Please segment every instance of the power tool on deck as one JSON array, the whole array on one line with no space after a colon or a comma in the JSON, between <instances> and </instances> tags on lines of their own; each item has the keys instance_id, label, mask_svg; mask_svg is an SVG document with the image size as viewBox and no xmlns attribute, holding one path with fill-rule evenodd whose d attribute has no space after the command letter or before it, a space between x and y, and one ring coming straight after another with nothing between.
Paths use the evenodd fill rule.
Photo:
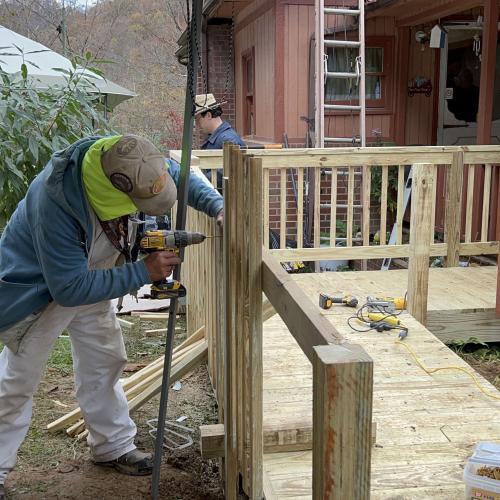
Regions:
<instances>
[{"instance_id":1,"label":"power tool on deck","mask_svg":"<svg viewBox=\"0 0 500 500\"><path fill-rule=\"evenodd\" d=\"M194 232L174 230L152 230L145 231L143 236L140 240L140 248L143 252L150 253L158 251L166 251L177 254L179 253L179 249L194 244L201 244L207 237L203 234L198 232ZM153 282L150 295L150 299L170 299L186 296L186 289L179 281L164 279L164 280Z\"/></svg>"},{"instance_id":2,"label":"power tool on deck","mask_svg":"<svg viewBox=\"0 0 500 500\"><path fill-rule=\"evenodd\" d=\"M400 340L402 340L407 337L408 333L408 328L400 324L399 325L395 325L392 323L385 321L373 321L369 323L370 329L374 329L378 332L389 331L394 330L398 330L399 332L398 336Z\"/></svg>"},{"instance_id":3,"label":"power tool on deck","mask_svg":"<svg viewBox=\"0 0 500 500\"><path fill-rule=\"evenodd\" d=\"M319 296L319 305L321 308L326 310L331 308L333 304L341 304L347 307L351 307L353 308L357 307L358 303L358 299L356 297L349 295L344 295L339 297L335 297L327 294L322 291Z\"/></svg>"},{"instance_id":4,"label":"power tool on deck","mask_svg":"<svg viewBox=\"0 0 500 500\"><path fill-rule=\"evenodd\" d=\"M398 310L402 310L406 309L406 297L375 297L367 296L367 306L372 309L378 311L382 310L389 313L394 312Z\"/></svg>"}]
</instances>

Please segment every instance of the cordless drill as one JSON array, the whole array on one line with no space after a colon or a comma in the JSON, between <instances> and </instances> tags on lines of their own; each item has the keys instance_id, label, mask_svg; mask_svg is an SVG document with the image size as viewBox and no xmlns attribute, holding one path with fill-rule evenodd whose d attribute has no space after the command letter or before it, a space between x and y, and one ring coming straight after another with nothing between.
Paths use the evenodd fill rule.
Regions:
<instances>
[{"instance_id":1,"label":"cordless drill","mask_svg":"<svg viewBox=\"0 0 500 500\"><path fill-rule=\"evenodd\" d=\"M349 295L345 295L340 297L335 297L322 292L319 296L319 306L323 309L329 309L334 304L341 304L347 307L351 307L353 308L357 307L358 303L358 299L355 297Z\"/></svg>"},{"instance_id":2,"label":"cordless drill","mask_svg":"<svg viewBox=\"0 0 500 500\"><path fill-rule=\"evenodd\" d=\"M146 231L140 241L140 249L147 253L151 253L159 251L165 251L178 254L180 249L190 245L202 243L207 238L204 234L197 232L193 232L178 230L153 230ZM155 299L170 299L186 296L186 289L181 283L175 280L170 280L164 279L152 283L151 288L150 298Z\"/></svg>"}]
</instances>

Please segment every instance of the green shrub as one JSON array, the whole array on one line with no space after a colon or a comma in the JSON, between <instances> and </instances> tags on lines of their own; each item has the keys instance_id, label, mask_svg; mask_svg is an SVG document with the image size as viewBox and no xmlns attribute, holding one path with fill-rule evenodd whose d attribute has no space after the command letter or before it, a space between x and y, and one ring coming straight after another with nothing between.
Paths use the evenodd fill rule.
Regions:
<instances>
[{"instance_id":1,"label":"green shrub","mask_svg":"<svg viewBox=\"0 0 500 500\"><path fill-rule=\"evenodd\" d=\"M84 76L80 68L87 69L92 54L87 53L85 59L77 58L72 61L73 70L57 69L63 76L65 83L44 89L35 88L34 76L29 76L28 65L37 66L29 60L29 54L16 47L18 53L4 52L11 47L1 47L0 60L1 95L0 104L0 227L6 222L24 195L29 185L38 172L45 166L54 151L62 149L80 138L97 133L106 133L110 131L100 103L101 97L92 81L92 77ZM23 59L20 73L11 74L2 70L1 56L17 55ZM100 74L98 70L92 68L93 72Z\"/></svg>"}]
</instances>

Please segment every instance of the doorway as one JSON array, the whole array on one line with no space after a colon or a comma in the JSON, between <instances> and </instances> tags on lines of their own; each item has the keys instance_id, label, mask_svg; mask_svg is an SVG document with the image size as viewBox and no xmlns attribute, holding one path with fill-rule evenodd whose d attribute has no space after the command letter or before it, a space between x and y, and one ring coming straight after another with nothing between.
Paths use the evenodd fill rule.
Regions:
<instances>
[{"instance_id":1,"label":"doorway","mask_svg":"<svg viewBox=\"0 0 500 500\"><path fill-rule=\"evenodd\" d=\"M482 35L482 27L474 23L464 24L444 25L447 32L445 47L441 49L440 70L439 116L438 122L437 141L438 145L471 145L476 144L477 130L477 121L481 67L480 55ZM500 78L495 78L495 86L492 123L492 144L500 144ZM497 47L497 57L496 72L500 65L500 52Z\"/></svg>"}]
</instances>

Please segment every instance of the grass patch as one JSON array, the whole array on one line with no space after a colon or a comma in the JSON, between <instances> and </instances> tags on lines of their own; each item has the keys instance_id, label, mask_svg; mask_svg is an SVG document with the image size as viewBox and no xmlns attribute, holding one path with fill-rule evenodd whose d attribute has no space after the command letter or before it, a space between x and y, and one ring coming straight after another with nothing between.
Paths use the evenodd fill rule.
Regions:
<instances>
[{"instance_id":1,"label":"grass patch","mask_svg":"<svg viewBox=\"0 0 500 500\"><path fill-rule=\"evenodd\" d=\"M67 332L64 332L63 336L58 338L55 343L54 347L47 363L47 367L56 370L61 375L68 375L72 373L73 369L73 365L71 351L71 344Z\"/></svg>"},{"instance_id":2,"label":"grass patch","mask_svg":"<svg viewBox=\"0 0 500 500\"><path fill-rule=\"evenodd\" d=\"M456 341L449 344L449 347L453 350L478 372L498 389L500 390L500 343L485 343L474 337L470 337L469 339L461 341Z\"/></svg>"}]
</instances>

